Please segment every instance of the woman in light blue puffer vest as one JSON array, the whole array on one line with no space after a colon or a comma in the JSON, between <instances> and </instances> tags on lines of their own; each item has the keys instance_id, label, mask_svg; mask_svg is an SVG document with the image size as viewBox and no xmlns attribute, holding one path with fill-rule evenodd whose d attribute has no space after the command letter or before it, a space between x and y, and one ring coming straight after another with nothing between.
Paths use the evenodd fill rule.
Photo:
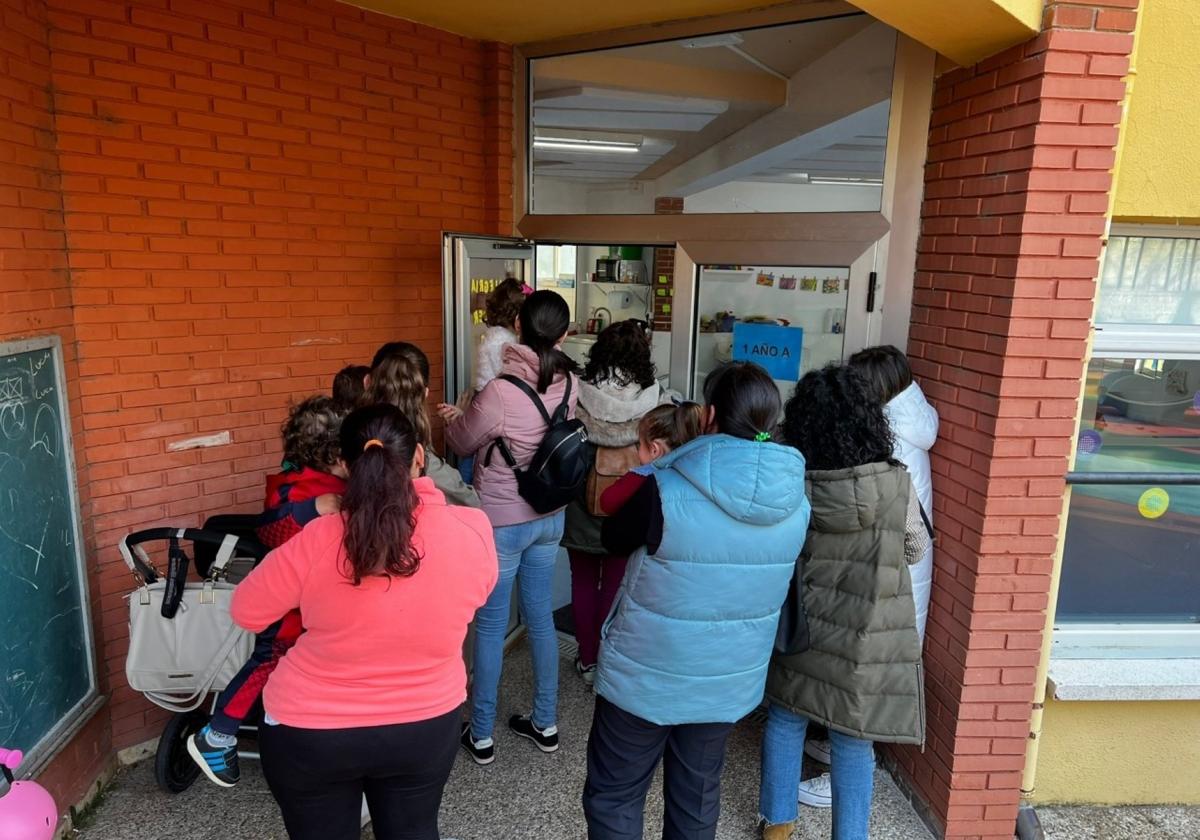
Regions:
<instances>
[{"instance_id":1,"label":"woman in light blue puffer vest","mask_svg":"<svg viewBox=\"0 0 1200 840\"><path fill-rule=\"evenodd\" d=\"M713 839L719 813L719 784L727 737L734 724L761 702L781 606L809 525L809 505L804 493L804 459L796 450L770 442L781 411L779 392L770 377L758 366L738 362L715 371L704 384L708 433L655 462L655 470L621 511L604 522L605 549L614 554L632 553L621 591L603 631L595 689L598 696L588 748L588 774L583 799L591 840L640 840L645 796L660 758L664 763L664 838Z\"/></svg>"}]
</instances>

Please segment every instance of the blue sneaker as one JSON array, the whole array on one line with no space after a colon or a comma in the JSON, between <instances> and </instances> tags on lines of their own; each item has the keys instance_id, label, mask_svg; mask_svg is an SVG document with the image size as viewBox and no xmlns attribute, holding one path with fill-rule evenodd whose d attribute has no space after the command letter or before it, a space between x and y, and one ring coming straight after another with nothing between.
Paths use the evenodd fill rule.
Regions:
<instances>
[{"instance_id":1,"label":"blue sneaker","mask_svg":"<svg viewBox=\"0 0 1200 840\"><path fill-rule=\"evenodd\" d=\"M212 744L207 736L212 731L210 725L206 725L187 741L187 752L211 782L226 788L233 787L240 779L236 741L231 745L225 746Z\"/></svg>"}]
</instances>

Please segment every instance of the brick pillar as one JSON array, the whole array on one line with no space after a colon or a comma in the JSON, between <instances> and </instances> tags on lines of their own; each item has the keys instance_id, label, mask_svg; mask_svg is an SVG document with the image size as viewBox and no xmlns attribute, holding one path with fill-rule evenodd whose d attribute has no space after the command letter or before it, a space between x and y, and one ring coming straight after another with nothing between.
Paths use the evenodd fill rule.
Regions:
<instances>
[{"instance_id":1,"label":"brick pillar","mask_svg":"<svg viewBox=\"0 0 1200 840\"><path fill-rule=\"evenodd\" d=\"M670 245L656 247L651 280L653 299L653 327L656 332L670 332L672 319L673 287L675 262L674 257L674 247ZM655 200L654 211L656 215L678 215L683 213L684 199L675 197L660 197ZM666 277L666 283L660 281L662 277Z\"/></svg>"},{"instance_id":2,"label":"brick pillar","mask_svg":"<svg viewBox=\"0 0 1200 840\"><path fill-rule=\"evenodd\" d=\"M509 45L488 41L483 46L484 91L483 112L483 125L485 184L485 221L490 231L500 235L512 235L514 222L513 188L514 174L513 50Z\"/></svg>"},{"instance_id":3,"label":"brick pillar","mask_svg":"<svg viewBox=\"0 0 1200 840\"><path fill-rule=\"evenodd\" d=\"M942 427L933 455L938 543L931 614L926 645L927 746L924 752L907 748L892 751L903 772L949 838L1012 838L1069 451L1071 447L1105 220L1137 0L1111 0L1084 4L1048 3L1044 31L1029 43L938 79L934 98L909 350L915 372L940 413Z\"/></svg>"}]
</instances>

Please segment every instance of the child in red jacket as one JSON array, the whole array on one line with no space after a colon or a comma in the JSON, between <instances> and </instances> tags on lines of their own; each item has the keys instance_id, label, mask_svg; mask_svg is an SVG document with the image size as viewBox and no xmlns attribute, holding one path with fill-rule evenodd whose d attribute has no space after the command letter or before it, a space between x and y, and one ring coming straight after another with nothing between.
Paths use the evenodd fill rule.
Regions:
<instances>
[{"instance_id":1,"label":"child in red jacket","mask_svg":"<svg viewBox=\"0 0 1200 840\"><path fill-rule=\"evenodd\" d=\"M282 428L284 455L281 473L268 476L264 508L256 532L260 541L270 548L277 548L300 532L306 524L322 515L339 512L348 472L339 450L339 430L347 409L328 396L312 396L294 407ZM237 731L261 695L263 687L283 655L293 646L303 631L299 610L294 610L256 636L255 650L240 671L219 695L212 721L188 741L188 752L209 779L222 787L232 787L240 777L237 756Z\"/></svg>"}]
</instances>

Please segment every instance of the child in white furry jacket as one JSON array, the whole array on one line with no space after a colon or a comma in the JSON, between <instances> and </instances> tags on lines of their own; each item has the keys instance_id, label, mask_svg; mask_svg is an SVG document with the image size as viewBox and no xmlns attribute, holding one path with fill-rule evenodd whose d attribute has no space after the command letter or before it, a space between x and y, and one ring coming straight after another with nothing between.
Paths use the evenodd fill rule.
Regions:
<instances>
[{"instance_id":1,"label":"child in white furry jacket","mask_svg":"<svg viewBox=\"0 0 1200 840\"><path fill-rule=\"evenodd\" d=\"M474 391L479 392L492 380L498 376L502 367L502 352L505 345L517 343L516 322L526 295L524 284L510 276L500 283L487 297L484 321L488 326L479 343L475 370Z\"/></svg>"}]
</instances>

